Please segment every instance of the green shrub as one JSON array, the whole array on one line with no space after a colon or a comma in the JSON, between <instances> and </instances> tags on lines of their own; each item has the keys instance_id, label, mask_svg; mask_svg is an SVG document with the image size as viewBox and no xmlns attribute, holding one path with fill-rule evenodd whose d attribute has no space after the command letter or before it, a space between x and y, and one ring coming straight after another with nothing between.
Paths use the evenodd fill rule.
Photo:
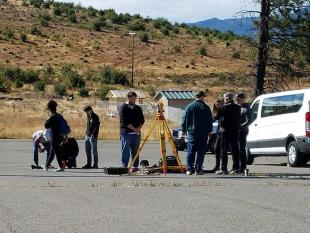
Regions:
<instances>
[{"instance_id":1,"label":"green shrub","mask_svg":"<svg viewBox=\"0 0 310 233\"><path fill-rule=\"evenodd\" d=\"M180 27L185 29L189 27L186 23L182 23L181 22Z\"/></svg>"},{"instance_id":2,"label":"green shrub","mask_svg":"<svg viewBox=\"0 0 310 233\"><path fill-rule=\"evenodd\" d=\"M76 14L74 10L70 10L67 15L67 17L71 23L77 23L77 18Z\"/></svg>"},{"instance_id":3,"label":"green shrub","mask_svg":"<svg viewBox=\"0 0 310 233\"><path fill-rule=\"evenodd\" d=\"M51 0L49 1L44 1L43 6L45 9L49 9L52 3L52 1Z\"/></svg>"},{"instance_id":4,"label":"green shrub","mask_svg":"<svg viewBox=\"0 0 310 233\"><path fill-rule=\"evenodd\" d=\"M27 42L27 36L26 35L22 33L20 36L20 40L25 43Z\"/></svg>"},{"instance_id":5,"label":"green shrub","mask_svg":"<svg viewBox=\"0 0 310 233\"><path fill-rule=\"evenodd\" d=\"M90 6L89 8L88 6L87 12L88 16L92 18L96 17L97 15L97 10Z\"/></svg>"},{"instance_id":6,"label":"green shrub","mask_svg":"<svg viewBox=\"0 0 310 233\"><path fill-rule=\"evenodd\" d=\"M52 66L48 64L44 69L43 72L44 79L52 77L55 73L55 72Z\"/></svg>"},{"instance_id":7,"label":"green shrub","mask_svg":"<svg viewBox=\"0 0 310 233\"><path fill-rule=\"evenodd\" d=\"M14 33L11 29L7 28L5 33L7 38L7 39L11 40L14 39Z\"/></svg>"},{"instance_id":8,"label":"green shrub","mask_svg":"<svg viewBox=\"0 0 310 233\"><path fill-rule=\"evenodd\" d=\"M174 27L173 29L173 33L177 34L181 33L180 32L178 27Z\"/></svg>"},{"instance_id":9,"label":"green shrub","mask_svg":"<svg viewBox=\"0 0 310 233\"><path fill-rule=\"evenodd\" d=\"M168 29L166 27L161 29L161 33L166 36L170 36L168 35L170 34Z\"/></svg>"},{"instance_id":10,"label":"green shrub","mask_svg":"<svg viewBox=\"0 0 310 233\"><path fill-rule=\"evenodd\" d=\"M232 55L232 58L236 59L240 59L241 57L241 55L239 51L235 51Z\"/></svg>"},{"instance_id":11,"label":"green shrub","mask_svg":"<svg viewBox=\"0 0 310 233\"><path fill-rule=\"evenodd\" d=\"M127 24L131 19L131 18L129 14L123 14L121 12L118 16L118 14L114 12L114 14L112 13L109 17L109 18L113 24L120 24L118 25Z\"/></svg>"},{"instance_id":12,"label":"green shrub","mask_svg":"<svg viewBox=\"0 0 310 233\"><path fill-rule=\"evenodd\" d=\"M154 27L158 29L163 28L161 27L166 27L168 29L172 30L173 28L173 26L167 19L163 18L157 18L159 19L155 19L153 22L153 27Z\"/></svg>"},{"instance_id":13,"label":"green shrub","mask_svg":"<svg viewBox=\"0 0 310 233\"><path fill-rule=\"evenodd\" d=\"M62 68L62 75L64 76L69 88L80 88L85 87L85 82L81 76L74 70L73 71L72 66L68 65Z\"/></svg>"},{"instance_id":14,"label":"green shrub","mask_svg":"<svg viewBox=\"0 0 310 233\"><path fill-rule=\"evenodd\" d=\"M96 97L97 95L100 100L104 100L108 99L106 97L109 92L111 89L110 87L105 86L103 87L102 87L96 90Z\"/></svg>"},{"instance_id":15,"label":"green shrub","mask_svg":"<svg viewBox=\"0 0 310 233\"><path fill-rule=\"evenodd\" d=\"M199 49L199 54L202 56L207 56L207 52L205 48L203 47Z\"/></svg>"},{"instance_id":16,"label":"green shrub","mask_svg":"<svg viewBox=\"0 0 310 233\"><path fill-rule=\"evenodd\" d=\"M147 33L144 33L139 36L141 42L145 43L149 43L149 37Z\"/></svg>"},{"instance_id":17,"label":"green shrub","mask_svg":"<svg viewBox=\"0 0 310 233\"><path fill-rule=\"evenodd\" d=\"M134 22L133 24L129 25L129 30L136 31L145 31L145 27L144 23L140 22Z\"/></svg>"},{"instance_id":18,"label":"green shrub","mask_svg":"<svg viewBox=\"0 0 310 233\"><path fill-rule=\"evenodd\" d=\"M175 45L173 48L174 52L177 53L181 53L182 51L182 49L180 45Z\"/></svg>"},{"instance_id":19,"label":"green shrub","mask_svg":"<svg viewBox=\"0 0 310 233\"><path fill-rule=\"evenodd\" d=\"M7 90L7 88L6 81L4 77L0 76L0 92L3 92Z\"/></svg>"},{"instance_id":20,"label":"green shrub","mask_svg":"<svg viewBox=\"0 0 310 233\"><path fill-rule=\"evenodd\" d=\"M125 85L129 85L129 82L127 78L127 74L125 72L115 69L114 69L110 66L103 66L105 67L101 69L99 77L100 82L106 84L112 84L112 85L116 84Z\"/></svg>"},{"instance_id":21,"label":"green shrub","mask_svg":"<svg viewBox=\"0 0 310 233\"><path fill-rule=\"evenodd\" d=\"M101 31L101 23L98 19L97 21L93 22L92 27L93 30L97 31Z\"/></svg>"},{"instance_id":22,"label":"green shrub","mask_svg":"<svg viewBox=\"0 0 310 233\"><path fill-rule=\"evenodd\" d=\"M24 77L22 81L25 83L31 84L34 83L39 80L39 73L37 71L33 70L27 70L22 72Z\"/></svg>"},{"instance_id":23,"label":"green shrub","mask_svg":"<svg viewBox=\"0 0 310 233\"><path fill-rule=\"evenodd\" d=\"M87 88L83 87L81 88L79 88L79 96L84 97L89 97L89 90Z\"/></svg>"},{"instance_id":24,"label":"green shrub","mask_svg":"<svg viewBox=\"0 0 310 233\"><path fill-rule=\"evenodd\" d=\"M54 85L54 91L57 95L64 96L66 93L66 87L64 85L57 83Z\"/></svg>"},{"instance_id":25,"label":"green shrub","mask_svg":"<svg viewBox=\"0 0 310 233\"><path fill-rule=\"evenodd\" d=\"M45 89L45 82L42 80L38 80L40 81L36 81L34 84L34 87L35 91L44 91Z\"/></svg>"},{"instance_id":26,"label":"green shrub","mask_svg":"<svg viewBox=\"0 0 310 233\"><path fill-rule=\"evenodd\" d=\"M32 26L31 30L31 34L34 35L40 36L42 34L38 27L34 25L35 26Z\"/></svg>"},{"instance_id":27,"label":"green shrub","mask_svg":"<svg viewBox=\"0 0 310 233\"><path fill-rule=\"evenodd\" d=\"M60 7L56 6L53 11L53 14L56 16L61 16L62 15L62 11Z\"/></svg>"},{"instance_id":28,"label":"green shrub","mask_svg":"<svg viewBox=\"0 0 310 233\"><path fill-rule=\"evenodd\" d=\"M50 26L49 25L49 21L45 20L47 19L42 18L40 21L41 26L46 27Z\"/></svg>"},{"instance_id":29,"label":"green shrub","mask_svg":"<svg viewBox=\"0 0 310 233\"><path fill-rule=\"evenodd\" d=\"M14 86L17 88L22 88L23 86L23 85L22 81L18 80L17 79L14 83Z\"/></svg>"},{"instance_id":30,"label":"green shrub","mask_svg":"<svg viewBox=\"0 0 310 233\"><path fill-rule=\"evenodd\" d=\"M3 71L3 76L9 80L10 81L16 84L17 83L18 85L16 86L21 87L19 86L26 83L30 84L35 82L39 80L39 74L37 71L31 70L22 71L19 67L14 67L16 68L8 68Z\"/></svg>"},{"instance_id":31,"label":"green shrub","mask_svg":"<svg viewBox=\"0 0 310 233\"><path fill-rule=\"evenodd\" d=\"M29 4L35 6L33 7L39 8L43 5L44 1L45 0L29 0Z\"/></svg>"}]
</instances>

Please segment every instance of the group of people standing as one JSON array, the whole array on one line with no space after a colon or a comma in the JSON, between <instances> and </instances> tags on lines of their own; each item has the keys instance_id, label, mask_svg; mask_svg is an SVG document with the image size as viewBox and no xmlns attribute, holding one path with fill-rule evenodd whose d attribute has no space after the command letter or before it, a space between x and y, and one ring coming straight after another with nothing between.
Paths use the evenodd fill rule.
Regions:
<instances>
[{"instance_id":1,"label":"group of people standing","mask_svg":"<svg viewBox=\"0 0 310 233\"><path fill-rule=\"evenodd\" d=\"M216 163L212 171L217 174L238 174L243 172L246 168L246 139L251 116L249 105L245 103L245 94L240 94L236 96L232 93L224 93L224 101L219 100L214 104L213 113L208 105L204 102L205 92L201 91L196 94L196 100L186 107L182 125L183 133L187 135L187 155L186 162L187 168L186 175L194 174L199 175L203 175L203 168L204 158L206 153L208 140L213 129L213 122L218 120L218 126L216 144ZM47 170L56 155L57 160L59 167L54 171L59 172L64 171L66 164L63 154L61 151L61 144L68 138L63 132L63 122L67 123L62 116L57 111L57 104L53 99L46 104L50 112L50 116L45 123L45 130L35 132L33 136L34 150L34 160L37 167L38 165L38 151L42 152L46 149L47 153L46 162L42 169ZM145 122L143 112L140 106L136 105L137 94L131 90L127 95L127 102L123 103L119 108L120 130L121 156L121 165L127 169L130 158L133 159L140 145L141 139L141 130ZM87 105L83 109L87 116L87 126L85 138L85 148L87 159L87 163L81 168L88 169L98 169L98 157L97 144L100 126L100 120L97 114L93 110L91 106ZM227 166L228 160L227 156L228 148L232 154L232 169L228 171ZM136 160L132 167L132 172L138 171L139 159ZM42 149L40 143L44 145ZM236 98L237 103L233 102Z\"/></svg>"},{"instance_id":2,"label":"group of people standing","mask_svg":"<svg viewBox=\"0 0 310 233\"><path fill-rule=\"evenodd\" d=\"M38 152L47 152L46 162L41 166L45 170L49 169L56 154L56 156L59 168L55 169L56 172L64 172L67 165L66 157L62 150L62 144L68 140L68 136L63 132L62 128L67 128L62 125L67 124L62 115L57 112L57 104L54 100L50 100L47 105L50 115L45 124L45 130L39 130L34 133L32 137L33 138L34 158L35 165L32 165L32 168L39 168ZM128 101L122 104L119 109L120 125L121 158L121 165L127 168L130 157L133 158L139 147L141 139L141 129L145 121L143 112L140 106L136 105L137 94L131 90L127 95ZM98 153L97 144L100 127L100 121L99 116L95 113L90 105L86 105L83 109L87 116L87 126L85 136L85 150L87 159L87 163L81 168L86 169L98 169ZM137 160L133 166L133 172L138 170L139 161ZM69 167L76 167L76 162L74 165ZM71 132L67 129L67 133Z\"/></svg>"},{"instance_id":3,"label":"group of people standing","mask_svg":"<svg viewBox=\"0 0 310 233\"><path fill-rule=\"evenodd\" d=\"M210 108L204 101L205 93L201 91L196 96L196 100L186 107L182 127L183 133L187 135L187 169L186 174L190 175L194 174L199 175L203 175L203 164L205 155L207 148L207 143L210 138L210 134L213 128L213 122L218 121L217 136L215 145L216 157L216 163L211 172L221 175L226 174L239 174L244 172L247 166L246 151L246 139L251 118L251 112L249 104L245 103L245 96L243 93L236 95L229 92L224 94L224 100L217 100L213 108L213 116ZM228 149L230 149L233 162L232 169L228 171L227 167L228 163Z\"/></svg>"}]
</instances>

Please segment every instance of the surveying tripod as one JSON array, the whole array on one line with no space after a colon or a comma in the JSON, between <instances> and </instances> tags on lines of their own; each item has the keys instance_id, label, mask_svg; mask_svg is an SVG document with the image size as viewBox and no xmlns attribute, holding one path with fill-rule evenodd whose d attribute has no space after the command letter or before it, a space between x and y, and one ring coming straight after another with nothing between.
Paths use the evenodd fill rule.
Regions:
<instances>
[{"instance_id":1,"label":"surveying tripod","mask_svg":"<svg viewBox=\"0 0 310 233\"><path fill-rule=\"evenodd\" d=\"M169 128L164 116L164 105L162 101L160 101L157 105L157 116L153 123L149 129L147 134L132 160L128 169L128 172L130 172L132 166L137 159L141 152L145 144L148 140L154 129L156 129L156 125L158 128L159 135L160 141L160 147L162 159L162 170L164 175L166 175L168 168L175 169L175 168L179 168L182 174L184 172L181 162L181 161L178 155L178 150L177 150L173 140L172 135ZM167 154L166 145L166 136L171 146L173 154L176 158L177 160L178 166L167 166L167 162L166 158Z\"/></svg>"}]
</instances>

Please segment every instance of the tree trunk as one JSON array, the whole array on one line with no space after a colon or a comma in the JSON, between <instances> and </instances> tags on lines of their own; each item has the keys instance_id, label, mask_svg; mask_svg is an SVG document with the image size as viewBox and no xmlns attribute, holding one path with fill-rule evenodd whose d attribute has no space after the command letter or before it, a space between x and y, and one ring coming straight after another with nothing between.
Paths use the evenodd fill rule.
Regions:
<instances>
[{"instance_id":1,"label":"tree trunk","mask_svg":"<svg viewBox=\"0 0 310 233\"><path fill-rule=\"evenodd\" d=\"M269 30L269 25L270 5L270 1L272 0L261 0L261 4L260 23L260 27L259 42L257 60L257 66L256 83L256 87L255 92L256 96L257 96L263 93L264 88L264 84L266 69L268 53Z\"/></svg>"}]
</instances>

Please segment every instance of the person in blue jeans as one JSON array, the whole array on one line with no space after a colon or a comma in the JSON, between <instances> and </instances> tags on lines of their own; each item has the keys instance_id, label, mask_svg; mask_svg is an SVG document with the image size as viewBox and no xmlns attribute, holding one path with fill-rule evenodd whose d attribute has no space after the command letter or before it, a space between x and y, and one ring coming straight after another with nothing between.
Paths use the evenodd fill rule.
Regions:
<instances>
[{"instance_id":1,"label":"person in blue jeans","mask_svg":"<svg viewBox=\"0 0 310 233\"><path fill-rule=\"evenodd\" d=\"M120 127L121 156L121 161L122 167L128 167L129 159L134 157L139 147L141 139L141 129L143 126L145 121L144 117L143 112L140 106L136 105L137 94L131 90L127 95L127 102L121 105L119 109ZM138 171L139 159L138 157L133 165L133 169L132 172Z\"/></svg>"},{"instance_id":2,"label":"person in blue jeans","mask_svg":"<svg viewBox=\"0 0 310 233\"><path fill-rule=\"evenodd\" d=\"M94 113L94 112L91 106L87 105L83 109L87 116L87 127L85 141L85 149L87 157L87 161L86 165L81 168L87 169L94 168L94 169L98 169L98 155L97 144L100 125L100 121L98 115ZM91 165L92 161L92 156L94 160L93 166Z\"/></svg>"},{"instance_id":3,"label":"person in blue jeans","mask_svg":"<svg viewBox=\"0 0 310 233\"><path fill-rule=\"evenodd\" d=\"M53 151L51 149L50 140L51 139L46 137L48 129L46 130L39 130L33 133L32 137L33 145L33 157L35 165L30 166L34 169L35 168L40 168L42 167L38 165L39 161L39 157L38 154L39 152L42 153L45 151L46 151L46 163L43 165L41 166L46 166L46 165L50 166L52 161L53 161L55 155Z\"/></svg>"},{"instance_id":4,"label":"person in blue jeans","mask_svg":"<svg viewBox=\"0 0 310 233\"><path fill-rule=\"evenodd\" d=\"M202 90L196 94L196 100L187 106L185 110L185 113L182 125L182 129L183 133L187 134L187 168L186 175L192 175L195 171L195 175L203 175L203 167L204 159L207 148L207 142L213 127L212 125L213 119L210 107L204 102L205 94Z\"/></svg>"}]
</instances>

